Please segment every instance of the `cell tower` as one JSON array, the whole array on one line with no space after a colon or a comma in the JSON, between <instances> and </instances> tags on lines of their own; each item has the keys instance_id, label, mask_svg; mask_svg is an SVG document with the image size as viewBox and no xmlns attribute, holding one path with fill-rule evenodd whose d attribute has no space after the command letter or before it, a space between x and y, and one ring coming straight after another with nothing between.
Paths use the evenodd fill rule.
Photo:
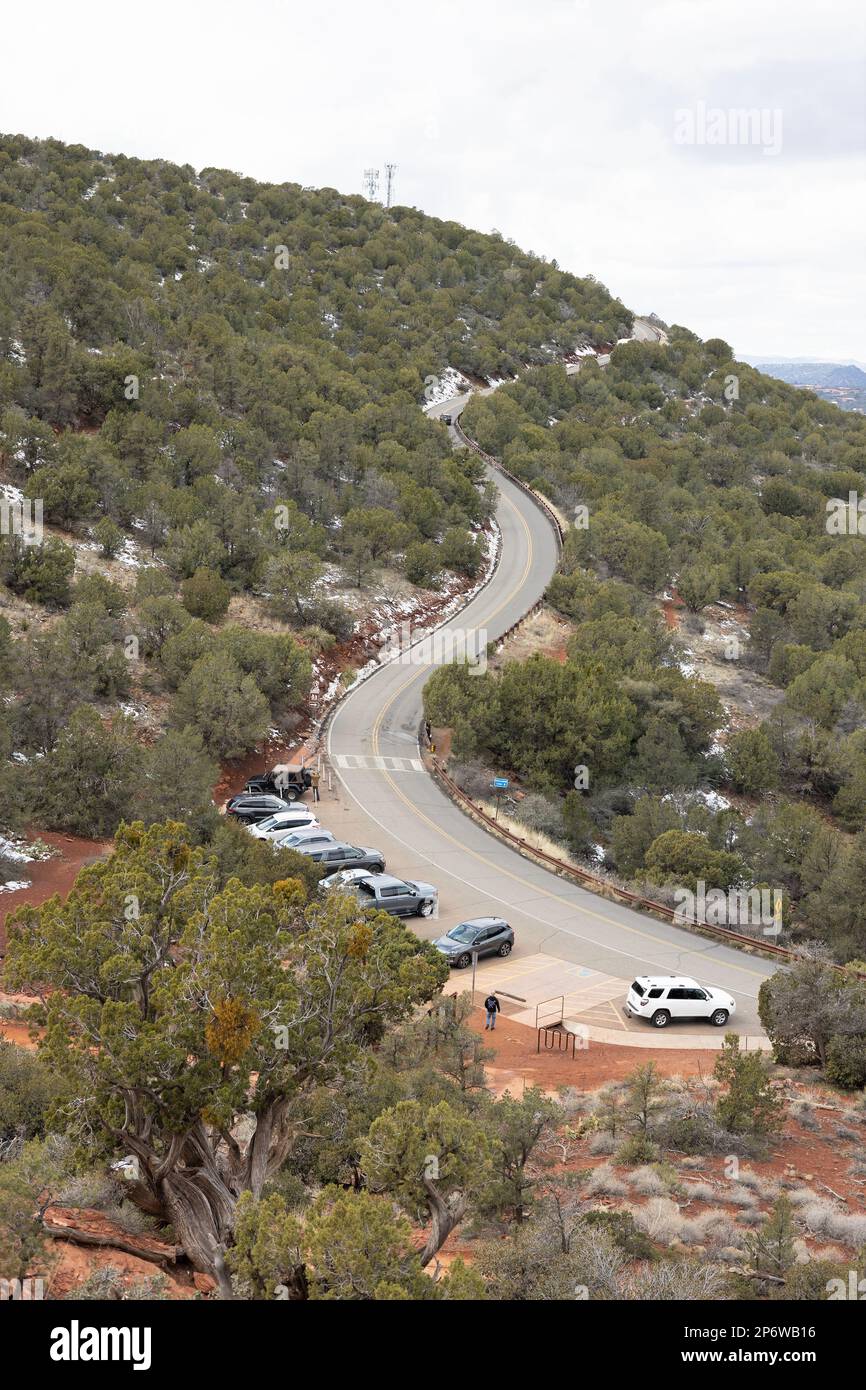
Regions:
<instances>
[{"instance_id":1,"label":"cell tower","mask_svg":"<svg viewBox=\"0 0 866 1390\"><path fill-rule=\"evenodd\" d=\"M371 201L376 200L379 184L379 169L369 168L364 170L362 187L366 197Z\"/></svg>"},{"instance_id":2,"label":"cell tower","mask_svg":"<svg viewBox=\"0 0 866 1390\"><path fill-rule=\"evenodd\" d=\"M398 167L396 163L385 163L386 185L386 194L385 207L389 209L392 204L392 197L394 177Z\"/></svg>"}]
</instances>

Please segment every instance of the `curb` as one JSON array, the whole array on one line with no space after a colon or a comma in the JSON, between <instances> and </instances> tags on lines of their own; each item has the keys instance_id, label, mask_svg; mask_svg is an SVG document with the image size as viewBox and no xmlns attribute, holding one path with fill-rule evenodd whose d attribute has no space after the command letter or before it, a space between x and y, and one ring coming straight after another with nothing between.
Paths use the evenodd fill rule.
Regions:
<instances>
[{"instance_id":1,"label":"curb","mask_svg":"<svg viewBox=\"0 0 866 1390\"><path fill-rule=\"evenodd\" d=\"M725 1032L733 1029L718 1030L715 1034L678 1035L662 1030L651 1029L644 1033L622 1031L582 1024L579 1020L564 1020L563 1029L567 1032L573 1032L594 1042L622 1046L630 1046L655 1050L680 1050L719 1051L723 1048ZM741 1051L772 1052L772 1045L769 1039L763 1036L753 1036L737 1035Z\"/></svg>"}]
</instances>

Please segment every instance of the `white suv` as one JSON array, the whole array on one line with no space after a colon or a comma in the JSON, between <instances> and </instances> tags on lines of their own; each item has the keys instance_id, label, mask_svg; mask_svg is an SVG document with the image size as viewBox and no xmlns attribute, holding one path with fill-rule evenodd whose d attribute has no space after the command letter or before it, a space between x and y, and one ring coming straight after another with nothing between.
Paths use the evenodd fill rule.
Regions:
<instances>
[{"instance_id":1,"label":"white suv","mask_svg":"<svg viewBox=\"0 0 866 1390\"><path fill-rule=\"evenodd\" d=\"M708 1019L714 1026L723 1027L736 1010L736 1004L731 996L718 988L702 987L693 979L686 977L653 977L639 976L632 983L625 1002L625 1012L631 1016L647 1019L657 1028L665 1028L672 1019L691 1018Z\"/></svg>"},{"instance_id":2,"label":"white suv","mask_svg":"<svg viewBox=\"0 0 866 1390\"><path fill-rule=\"evenodd\" d=\"M307 807L299 806L290 806L268 816L263 820L246 827L253 838L268 839L281 832L308 829L315 829L319 827L319 821Z\"/></svg>"}]
</instances>

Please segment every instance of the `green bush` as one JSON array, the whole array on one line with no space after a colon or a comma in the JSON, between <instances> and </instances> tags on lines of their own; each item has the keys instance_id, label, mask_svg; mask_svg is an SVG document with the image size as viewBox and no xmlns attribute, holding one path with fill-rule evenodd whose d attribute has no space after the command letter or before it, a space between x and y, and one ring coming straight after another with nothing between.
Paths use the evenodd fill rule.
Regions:
<instances>
[{"instance_id":1,"label":"green bush","mask_svg":"<svg viewBox=\"0 0 866 1390\"><path fill-rule=\"evenodd\" d=\"M834 1036L827 1046L825 1074L830 1082L845 1089L858 1090L866 1087L866 1034Z\"/></svg>"},{"instance_id":2,"label":"green bush","mask_svg":"<svg viewBox=\"0 0 866 1390\"><path fill-rule=\"evenodd\" d=\"M657 1145L644 1134L636 1134L629 1137L621 1146L616 1155L616 1162L625 1165L633 1165L657 1162L659 1155L659 1150Z\"/></svg>"},{"instance_id":3,"label":"green bush","mask_svg":"<svg viewBox=\"0 0 866 1390\"><path fill-rule=\"evenodd\" d=\"M228 584L213 570L200 566L191 577L184 579L181 585L181 596L183 605L190 615L211 623L215 623L225 616L230 602L231 590Z\"/></svg>"},{"instance_id":4,"label":"green bush","mask_svg":"<svg viewBox=\"0 0 866 1390\"><path fill-rule=\"evenodd\" d=\"M612 1238L616 1246L624 1252L630 1260L655 1260L659 1258L659 1253L648 1236L636 1224L634 1218L630 1212L607 1209L596 1209L587 1213L585 1220L588 1226L606 1231Z\"/></svg>"},{"instance_id":5,"label":"green bush","mask_svg":"<svg viewBox=\"0 0 866 1390\"><path fill-rule=\"evenodd\" d=\"M45 1063L39 1055L25 1050L5 1040L0 1039L0 1143L17 1136L26 1140L43 1135L50 1108L64 1092L63 1082Z\"/></svg>"},{"instance_id":6,"label":"green bush","mask_svg":"<svg viewBox=\"0 0 866 1390\"><path fill-rule=\"evenodd\" d=\"M439 547L428 541L411 543L406 549L404 559L404 571L410 583L423 587L431 587L444 566Z\"/></svg>"},{"instance_id":7,"label":"green bush","mask_svg":"<svg viewBox=\"0 0 866 1390\"><path fill-rule=\"evenodd\" d=\"M124 539L123 532L111 518L105 516L100 519L93 528L93 536L99 545L102 556L107 559L113 559L121 548Z\"/></svg>"}]
</instances>

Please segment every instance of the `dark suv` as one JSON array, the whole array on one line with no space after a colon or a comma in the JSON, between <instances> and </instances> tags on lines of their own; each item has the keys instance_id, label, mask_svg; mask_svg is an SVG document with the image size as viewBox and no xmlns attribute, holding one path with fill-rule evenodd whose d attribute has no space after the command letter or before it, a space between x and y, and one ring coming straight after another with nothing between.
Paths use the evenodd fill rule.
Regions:
<instances>
[{"instance_id":1,"label":"dark suv","mask_svg":"<svg viewBox=\"0 0 866 1390\"><path fill-rule=\"evenodd\" d=\"M323 844L313 842L307 846L303 843L296 846L296 852L303 854L320 864L327 875L346 868L365 869L374 874L381 874L384 869L385 860L381 851L367 847L358 847L342 842L334 842Z\"/></svg>"},{"instance_id":2,"label":"dark suv","mask_svg":"<svg viewBox=\"0 0 866 1390\"><path fill-rule=\"evenodd\" d=\"M362 906L388 912L393 915L408 916L412 915L431 916L436 908L438 893L434 886L420 881L403 880L387 874L375 874L354 885L353 892Z\"/></svg>"},{"instance_id":3,"label":"dark suv","mask_svg":"<svg viewBox=\"0 0 866 1390\"><path fill-rule=\"evenodd\" d=\"M243 823L253 824L273 815L277 812L286 809L286 802L280 798L272 795L253 795L245 793L229 798L226 809L227 815L231 816Z\"/></svg>"},{"instance_id":4,"label":"dark suv","mask_svg":"<svg viewBox=\"0 0 866 1390\"><path fill-rule=\"evenodd\" d=\"M483 917L468 920L456 926L444 936L437 939L433 944L455 966L466 969L471 963L473 954L479 956L495 954L505 957L510 954L514 943L514 932L508 923L501 918Z\"/></svg>"}]
</instances>

